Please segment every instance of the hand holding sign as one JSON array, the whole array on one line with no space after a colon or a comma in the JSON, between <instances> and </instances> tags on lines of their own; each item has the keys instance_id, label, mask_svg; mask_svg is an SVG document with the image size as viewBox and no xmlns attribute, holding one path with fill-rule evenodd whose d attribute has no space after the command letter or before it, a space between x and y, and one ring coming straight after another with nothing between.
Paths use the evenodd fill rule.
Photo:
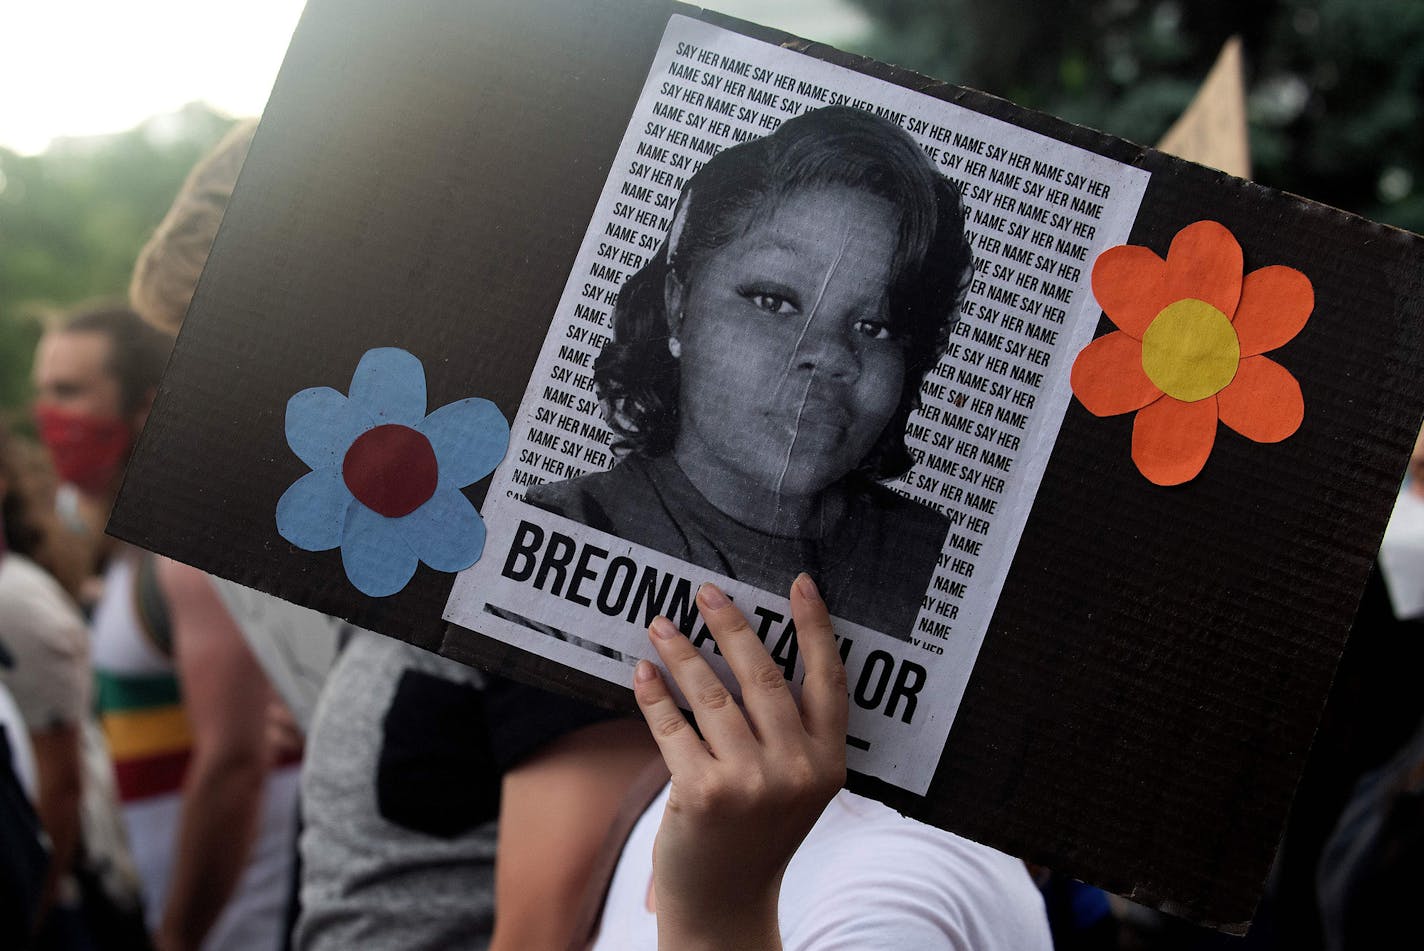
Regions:
<instances>
[{"instance_id":1,"label":"hand holding sign","mask_svg":"<svg viewBox=\"0 0 1424 951\"><path fill-rule=\"evenodd\" d=\"M846 680L826 608L812 580L804 573L793 582L790 598L806 673L800 710L782 674L740 611L712 584L701 587L698 606L743 692L741 707L695 648L665 617L654 619L649 637L692 708L705 741L700 741L680 711L654 665L642 660L634 676L637 700L671 772L671 793L654 848L654 875L660 946L683 947L710 935L735 947L778 947L777 902L782 874L796 849L845 781Z\"/></svg>"}]
</instances>

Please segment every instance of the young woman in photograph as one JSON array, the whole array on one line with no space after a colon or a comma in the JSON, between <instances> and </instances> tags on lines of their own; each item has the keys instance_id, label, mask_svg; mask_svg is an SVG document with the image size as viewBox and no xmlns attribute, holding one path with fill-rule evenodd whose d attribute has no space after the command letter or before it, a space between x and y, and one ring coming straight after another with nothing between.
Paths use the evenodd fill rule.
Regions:
<instances>
[{"instance_id":1,"label":"young woman in photograph","mask_svg":"<svg viewBox=\"0 0 1424 951\"><path fill-rule=\"evenodd\" d=\"M904 433L924 379L947 347L971 261L958 193L899 127L861 110L829 106L789 120L770 136L730 148L708 161L686 185L661 252L623 285L615 311L613 338L596 360L595 379L621 460L612 470L532 489L527 501L614 535L770 591L782 591L802 568L820 578L833 614L906 639L949 528L945 517L884 487L912 467Z\"/></svg>"}]
</instances>

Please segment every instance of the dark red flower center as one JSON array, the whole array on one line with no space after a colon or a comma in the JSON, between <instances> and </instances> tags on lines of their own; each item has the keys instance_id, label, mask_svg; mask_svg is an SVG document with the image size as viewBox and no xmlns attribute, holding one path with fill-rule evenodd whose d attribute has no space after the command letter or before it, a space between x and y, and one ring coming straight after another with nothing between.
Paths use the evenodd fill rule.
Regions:
<instances>
[{"instance_id":1,"label":"dark red flower center","mask_svg":"<svg viewBox=\"0 0 1424 951\"><path fill-rule=\"evenodd\" d=\"M342 471L345 484L356 499L380 515L393 518L405 516L418 508L433 496L438 482L438 465L434 451L427 437L410 427L396 424L386 424L371 429L353 441L344 458Z\"/></svg>"}]
</instances>

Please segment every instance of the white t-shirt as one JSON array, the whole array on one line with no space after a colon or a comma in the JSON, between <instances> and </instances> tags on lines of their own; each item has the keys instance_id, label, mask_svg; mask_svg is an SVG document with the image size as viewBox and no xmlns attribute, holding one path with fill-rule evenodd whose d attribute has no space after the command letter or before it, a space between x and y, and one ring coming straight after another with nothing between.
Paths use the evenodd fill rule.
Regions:
<instances>
[{"instance_id":1,"label":"white t-shirt","mask_svg":"<svg viewBox=\"0 0 1424 951\"><path fill-rule=\"evenodd\" d=\"M14 667L0 671L0 679L10 690L30 732L40 732L81 723L89 712L91 684L86 626L83 617L58 582L31 560L12 552L0 554L0 643L11 656Z\"/></svg>"},{"instance_id":2,"label":"white t-shirt","mask_svg":"<svg viewBox=\"0 0 1424 951\"><path fill-rule=\"evenodd\" d=\"M905 817L877 802L843 791L833 799L787 867L780 894L779 915L784 951L955 949L961 951L1053 951L1043 900L1020 860ZM636 823L623 852L611 883L594 951L634 951L657 948L656 917L647 907L654 839L668 798L666 788Z\"/></svg>"}]
</instances>

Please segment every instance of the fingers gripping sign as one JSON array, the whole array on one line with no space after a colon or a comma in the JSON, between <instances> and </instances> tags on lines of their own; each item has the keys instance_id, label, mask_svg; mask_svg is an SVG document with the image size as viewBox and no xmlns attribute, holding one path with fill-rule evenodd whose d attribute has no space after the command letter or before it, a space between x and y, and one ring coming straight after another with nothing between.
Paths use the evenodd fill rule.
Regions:
<instances>
[{"instance_id":1,"label":"fingers gripping sign","mask_svg":"<svg viewBox=\"0 0 1424 951\"><path fill-rule=\"evenodd\" d=\"M779 948L776 913L780 879L792 855L845 780L846 679L827 610L811 578L802 573L792 585L790 600L806 674L799 707L782 673L742 614L720 590L708 583L697 593L700 611L741 690L741 706L691 642L665 617L655 619L648 633L659 656L690 705L703 739L687 722L654 664L641 660L634 675L637 700L671 773L671 790L654 851L654 878L660 947Z\"/></svg>"}]
</instances>

